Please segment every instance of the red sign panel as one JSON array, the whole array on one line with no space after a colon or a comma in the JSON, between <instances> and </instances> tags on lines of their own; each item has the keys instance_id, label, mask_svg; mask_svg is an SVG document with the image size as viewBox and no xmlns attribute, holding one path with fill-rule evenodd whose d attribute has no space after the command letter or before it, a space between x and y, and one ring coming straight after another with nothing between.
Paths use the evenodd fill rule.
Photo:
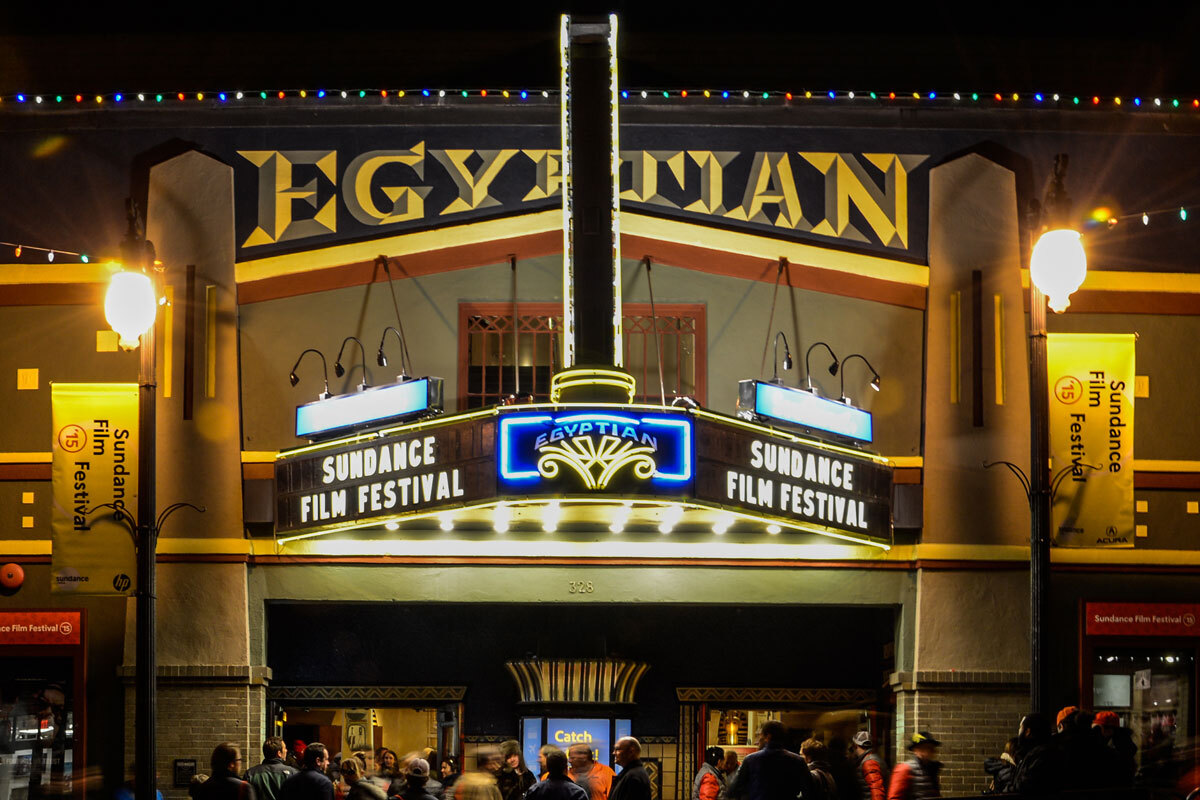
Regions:
<instances>
[{"instance_id":1,"label":"red sign panel","mask_svg":"<svg viewBox=\"0 0 1200 800\"><path fill-rule=\"evenodd\" d=\"M1139 636L1200 636L1200 604L1146 603L1086 603L1086 634L1091 635Z\"/></svg>"},{"instance_id":2,"label":"red sign panel","mask_svg":"<svg viewBox=\"0 0 1200 800\"><path fill-rule=\"evenodd\" d=\"M81 641L81 611L22 611L0 612L0 645L79 645Z\"/></svg>"}]
</instances>

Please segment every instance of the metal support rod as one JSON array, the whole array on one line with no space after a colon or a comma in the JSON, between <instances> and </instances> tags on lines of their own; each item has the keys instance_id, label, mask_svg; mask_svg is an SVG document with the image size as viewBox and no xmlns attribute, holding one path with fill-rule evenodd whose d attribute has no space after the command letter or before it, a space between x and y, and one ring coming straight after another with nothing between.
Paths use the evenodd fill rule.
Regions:
<instances>
[{"instance_id":1,"label":"metal support rod","mask_svg":"<svg viewBox=\"0 0 1200 800\"><path fill-rule=\"evenodd\" d=\"M1044 634L1048 623L1047 612L1051 587L1050 560L1051 496L1049 469L1049 420L1046 319L1046 304L1043 293L1035 286L1030 286L1030 411L1031 429L1030 494L1031 518L1030 547L1030 702L1032 712L1047 711L1047 638Z\"/></svg>"},{"instance_id":2,"label":"metal support rod","mask_svg":"<svg viewBox=\"0 0 1200 800\"><path fill-rule=\"evenodd\" d=\"M519 338L520 324L518 310L518 285L517 258L515 254L510 254L509 258L511 271L511 298L512 304L513 338L514 394L518 396L521 394L520 382L519 351Z\"/></svg>"},{"instance_id":3,"label":"metal support rod","mask_svg":"<svg viewBox=\"0 0 1200 800\"><path fill-rule=\"evenodd\" d=\"M156 352L155 329L153 323L141 337L139 369L139 396L138 493L136 539L137 562L136 618L135 741L135 800L155 800L157 791L156 750L156 574Z\"/></svg>"},{"instance_id":4,"label":"metal support rod","mask_svg":"<svg viewBox=\"0 0 1200 800\"><path fill-rule=\"evenodd\" d=\"M653 330L654 334L660 391L660 400L662 405L666 407L665 398L665 387L661 341L658 326L651 274L651 256L645 256L643 260L646 270L648 288L651 310Z\"/></svg>"}]
</instances>

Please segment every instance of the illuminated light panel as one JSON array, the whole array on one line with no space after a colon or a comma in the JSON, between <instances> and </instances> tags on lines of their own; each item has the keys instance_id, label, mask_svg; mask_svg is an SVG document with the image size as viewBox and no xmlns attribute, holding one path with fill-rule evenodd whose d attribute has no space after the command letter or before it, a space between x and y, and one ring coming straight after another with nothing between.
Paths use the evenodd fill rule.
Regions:
<instances>
[{"instance_id":1,"label":"illuminated light panel","mask_svg":"<svg viewBox=\"0 0 1200 800\"><path fill-rule=\"evenodd\" d=\"M378 423L441 408L442 381L437 378L422 378L410 381L372 388L362 391L297 406L295 421L296 437L311 438L370 424Z\"/></svg>"},{"instance_id":2,"label":"illuminated light panel","mask_svg":"<svg viewBox=\"0 0 1200 800\"><path fill-rule=\"evenodd\" d=\"M750 384L754 385L753 412L758 415L802 426L835 434L866 443L872 442L873 426L871 413L837 401L825 398L806 391L759 381L742 381L740 385L741 398L738 403L745 408L751 406L750 399L746 395Z\"/></svg>"},{"instance_id":3,"label":"illuminated light panel","mask_svg":"<svg viewBox=\"0 0 1200 800\"><path fill-rule=\"evenodd\" d=\"M508 481L531 481L557 475L559 465L579 471L589 489L604 489L619 469L634 461L649 460L654 466L654 471L645 477L657 482L686 482L692 480L692 422L684 416L650 415L639 417L623 413L585 413L571 412L559 415L539 414L528 415L519 412L502 415L498 428L498 465L501 477ZM614 437L600 430L600 426L619 425L637 430L659 431L674 436L678 456L672 464L660 464L657 460L658 451L649 448L623 447L632 440ZM522 462L515 453L521 429L558 430L562 426L578 426L576 435L569 434L552 444L548 442L537 448L539 456L536 461ZM593 433L612 441L615 445L603 450L594 445ZM591 444L557 444L586 438ZM591 469L598 465L603 468L598 477Z\"/></svg>"}]
</instances>

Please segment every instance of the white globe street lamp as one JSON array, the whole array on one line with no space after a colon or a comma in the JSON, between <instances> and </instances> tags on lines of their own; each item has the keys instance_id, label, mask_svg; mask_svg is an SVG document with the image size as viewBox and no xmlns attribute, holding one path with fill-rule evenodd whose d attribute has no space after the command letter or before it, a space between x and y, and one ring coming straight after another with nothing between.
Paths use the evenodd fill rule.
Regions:
<instances>
[{"instance_id":1,"label":"white globe street lamp","mask_svg":"<svg viewBox=\"0 0 1200 800\"><path fill-rule=\"evenodd\" d=\"M1049 306L1055 313L1062 313L1070 304L1070 296L1083 282L1087 271L1086 257L1080 233L1070 228L1059 228L1042 233L1032 250L1030 266L1030 280L1047 297Z\"/></svg>"},{"instance_id":2,"label":"white globe street lamp","mask_svg":"<svg viewBox=\"0 0 1200 800\"><path fill-rule=\"evenodd\" d=\"M150 328L155 319L157 302L151 278L143 272L122 271L113 275L105 299L105 317L112 329L118 333L120 346L128 351L138 346L140 336Z\"/></svg>"}]
</instances>

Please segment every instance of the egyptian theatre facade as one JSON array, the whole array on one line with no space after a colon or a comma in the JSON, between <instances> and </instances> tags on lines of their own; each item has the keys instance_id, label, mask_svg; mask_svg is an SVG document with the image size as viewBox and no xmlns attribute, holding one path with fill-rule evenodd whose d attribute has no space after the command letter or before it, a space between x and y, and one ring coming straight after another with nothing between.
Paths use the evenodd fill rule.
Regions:
<instances>
[{"instance_id":1,"label":"egyptian theatre facade","mask_svg":"<svg viewBox=\"0 0 1200 800\"><path fill-rule=\"evenodd\" d=\"M377 746L471 755L481 746L516 738L531 756L542 743L591 743L605 762L616 736L639 737L661 800L684 800L706 745L753 751L755 727L768 718L834 743L866 728L894 760L917 729L942 738L945 794L982 789L982 758L997 754L1030 704L1030 511L1023 484L1001 462L1029 471L1031 417L1027 316L1032 217L1059 152L1071 155L1067 181L1090 260L1088 276L1049 331L1103 342L1101 366L1051 361L1051 390L1069 371L1104 443L1050 465L1061 483L1050 575L1048 704L1116 709L1140 735L1194 736L1199 459L1191 403L1200 383L1187 358L1200 334L1200 283L1193 274L1197 112L1187 103L1057 98L636 89L621 84L605 23L589 32L566 25L561 87L207 93L2 101L0 252L0 408L0 560L21 566L25 582L0 598L1 707L25 780L94 766L115 785L134 752L135 626L131 542L121 534L93 561L61 544L97 519L71 499L77 460L56 421L70 387L137 383L138 352L118 345L102 306L131 199L157 258L157 507L191 502L163 523L157 546L158 771L165 798L179 800L217 742L235 740L253 763L264 735L327 742L332 752ZM1084 512L1104 500L1104 525Z\"/></svg>"}]
</instances>

